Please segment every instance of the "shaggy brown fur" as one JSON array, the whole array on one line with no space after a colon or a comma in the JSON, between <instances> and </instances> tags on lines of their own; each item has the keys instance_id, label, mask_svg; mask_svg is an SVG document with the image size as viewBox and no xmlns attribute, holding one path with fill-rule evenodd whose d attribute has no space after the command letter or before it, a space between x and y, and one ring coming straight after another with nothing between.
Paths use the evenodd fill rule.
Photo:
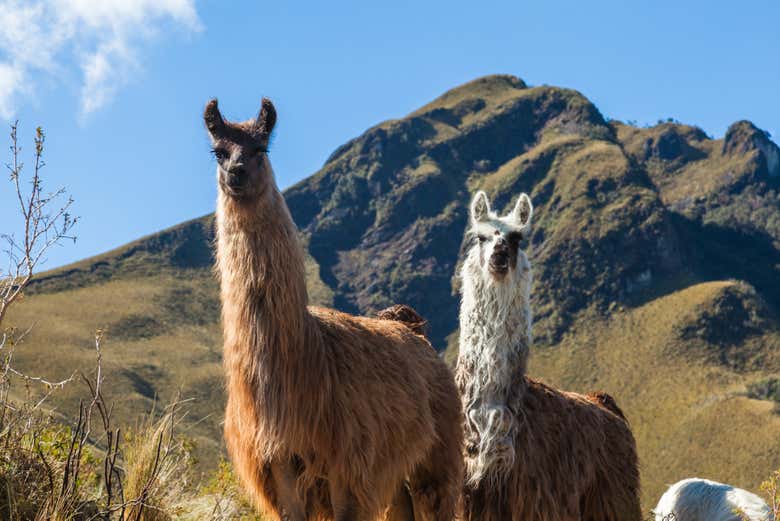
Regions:
<instances>
[{"instance_id":1,"label":"shaggy brown fur","mask_svg":"<svg viewBox=\"0 0 780 521\"><path fill-rule=\"evenodd\" d=\"M615 399L610 395L602 391L589 392L585 395L588 400L598 404L617 415L628 423L628 421L622 410L618 405Z\"/></svg>"},{"instance_id":2,"label":"shaggy brown fur","mask_svg":"<svg viewBox=\"0 0 780 521\"><path fill-rule=\"evenodd\" d=\"M500 481L484 480L475 487L467 487L465 495L466 519L477 521L639 521L642 517L638 499L639 481L636 450L631 432L625 420L611 408L615 401L607 394L585 395L561 391L526 377L520 385L524 388L519 406L520 426L515 439L517 457L513 468Z\"/></svg>"},{"instance_id":3,"label":"shaggy brown fur","mask_svg":"<svg viewBox=\"0 0 780 521\"><path fill-rule=\"evenodd\" d=\"M413 331L420 335L426 335L428 322L412 308L405 305L398 304L387 308L377 313L377 318L384 320L393 320L403 323Z\"/></svg>"},{"instance_id":4,"label":"shaggy brown fur","mask_svg":"<svg viewBox=\"0 0 780 521\"><path fill-rule=\"evenodd\" d=\"M358 317L327 309L307 307L303 249L283 197L277 189L266 151L276 114L272 104L264 99L258 120L233 124L222 119L215 99L207 105L204 117L218 159L217 266L220 278L228 400L225 421L225 439L237 473L260 507L289 521L332 517L339 521L375 519L390 505L404 505L403 482L408 478L415 509L423 517L443 521L452 520L462 477L462 413L452 375L427 341L401 322Z\"/></svg>"}]
</instances>

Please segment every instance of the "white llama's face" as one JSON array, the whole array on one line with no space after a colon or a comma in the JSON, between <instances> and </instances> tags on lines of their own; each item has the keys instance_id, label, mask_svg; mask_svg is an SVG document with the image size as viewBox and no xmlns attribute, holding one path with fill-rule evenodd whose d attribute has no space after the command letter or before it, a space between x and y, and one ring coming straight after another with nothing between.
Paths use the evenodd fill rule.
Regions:
<instances>
[{"instance_id":1,"label":"white llama's face","mask_svg":"<svg viewBox=\"0 0 780 521\"><path fill-rule=\"evenodd\" d=\"M501 217L491 211L487 195L481 191L475 195L470 207L470 227L468 232L472 237L472 245L468 253L464 266L471 276L480 276L495 283L513 280L518 271L527 271L531 266L523 249L530 234L530 224L533 208L529 197L524 193L520 195L513 209L507 214Z\"/></svg>"}]
</instances>

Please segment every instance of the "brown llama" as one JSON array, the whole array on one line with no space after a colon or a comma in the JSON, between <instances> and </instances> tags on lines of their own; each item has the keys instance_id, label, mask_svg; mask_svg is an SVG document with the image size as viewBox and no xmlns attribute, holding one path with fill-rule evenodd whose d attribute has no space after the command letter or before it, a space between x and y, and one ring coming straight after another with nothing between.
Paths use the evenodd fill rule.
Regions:
<instances>
[{"instance_id":1,"label":"brown llama","mask_svg":"<svg viewBox=\"0 0 780 521\"><path fill-rule=\"evenodd\" d=\"M472 201L468 234L472 242L461 270L462 290L459 349L456 378L465 413L466 475L464 490L465 518L470 521L635 521L641 520L638 461L635 440L622 412L613 398L604 392L583 395L559 390L525 376L531 341L531 265L521 245L529 237L532 206L528 195L522 194L509 214L500 218L491 210L485 192L479 192Z\"/></svg>"},{"instance_id":2,"label":"brown llama","mask_svg":"<svg viewBox=\"0 0 780 521\"><path fill-rule=\"evenodd\" d=\"M258 118L240 124L224 120L214 99L207 104L204 117L217 162L217 270L220 277L227 395L224 434L237 474L260 508L286 521L302 521L306 519L369 520L400 508L409 514L406 480L416 514L431 520L452 521L462 481L462 414L453 376L426 339L404 323L403 317L398 320L358 317L328 309L308 307L303 251L292 217L276 184L266 148L277 117L273 104L264 98Z\"/></svg>"}]
</instances>

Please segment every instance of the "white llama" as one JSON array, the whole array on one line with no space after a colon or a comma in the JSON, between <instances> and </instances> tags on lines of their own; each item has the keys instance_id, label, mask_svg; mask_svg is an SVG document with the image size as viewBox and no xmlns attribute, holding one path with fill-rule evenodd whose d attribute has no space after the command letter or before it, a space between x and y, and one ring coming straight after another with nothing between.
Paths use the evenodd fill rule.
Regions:
<instances>
[{"instance_id":1,"label":"white llama","mask_svg":"<svg viewBox=\"0 0 780 521\"><path fill-rule=\"evenodd\" d=\"M467 477L472 484L479 482L489 472L500 473L511 468L514 462L514 436L518 420L510 409L511 393L517 382L516 376L524 375L532 338L530 296L532 280L531 265L524 251L520 249L520 242L529 235L533 209L530 199L526 194L521 194L509 215L499 218L490 209L486 193L478 192L472 202L470 236L477 244L469 250L461 271L462 287L458 368L456 375L467 420L467 442L478 442L468 448ZM495 279L502 279L497 285Z\"/></svg>"},{"instance_id":2,"label":"white llama","mask_svg":"<svg viewBox=\"0 0 780 521\"><path fill-rule=\"evenodd\" d=\"M533 209L529 196L521 194L512 210L502 217L491 211L486 193L478 192L471 204L469 236L471 244L461 269L462 285L459 356L456 369L456 378L465 414L466 453L465 458L467 474L464 490L465 520L470 521L569 521L575 519L594 521L640 521L641 515L638 497L639 477L635 442L627 422L614 400L605 393L583 395L558 390L525 376L531 339L530 295L532 279L530 261L520 245L529 237Z\"/></svg>"},{"instance_id":3,"label":"white llama","mask_svg":"<svg viewBox=\"0 0 780 521\"><path fill-rule=\"evenodd\" d=\"M745 490L710 480L698 478L688 478L674 484L663 494L653 512L657 521L771 521L775 519L768 505L758 496Z\"/></svg>"}]
</instances>

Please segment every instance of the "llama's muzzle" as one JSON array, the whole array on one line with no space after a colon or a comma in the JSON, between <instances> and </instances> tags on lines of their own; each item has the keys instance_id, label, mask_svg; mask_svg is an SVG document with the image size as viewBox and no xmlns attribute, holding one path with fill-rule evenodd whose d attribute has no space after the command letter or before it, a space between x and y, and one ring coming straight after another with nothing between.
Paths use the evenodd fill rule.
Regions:
<instances>
[{"instance_id":1,"label":"llama's muzzle","mask_svg":"<svg viewBox=\"0 0 780 521\"><path fill-rule=\"evenodd\" d=\"M235 168L231 168L227 173L226 178L226 183L230 188L237 189L242 187L245 183L247 177L246 172L243 167L239 167Z\"/></svg>"},{"instance_id":2,"label":"llama's muzzle","mask_svg":"<svg viewBox=\"0 0 780 521\"><path fill-rule=\"evenodd\" d=\"M491 272L495 274L502 275L508 271L510 258L508 244L502 238L495 246L492 254L489 260L488 266Z\"/></svg>"},{"instance_id":3,"label":"llama's muzzle","mask_svg":"<svg viewBox=\"0 0 780 521\"><path fill-rule=\"evenodd\" d=\"M241 163L237 165L231 165L226 169L222 169L220 172L220 183L225 191L230 195L235 196L240 196L246 187L248 178L247 172Z\"/></svg>"}]
</instances>

